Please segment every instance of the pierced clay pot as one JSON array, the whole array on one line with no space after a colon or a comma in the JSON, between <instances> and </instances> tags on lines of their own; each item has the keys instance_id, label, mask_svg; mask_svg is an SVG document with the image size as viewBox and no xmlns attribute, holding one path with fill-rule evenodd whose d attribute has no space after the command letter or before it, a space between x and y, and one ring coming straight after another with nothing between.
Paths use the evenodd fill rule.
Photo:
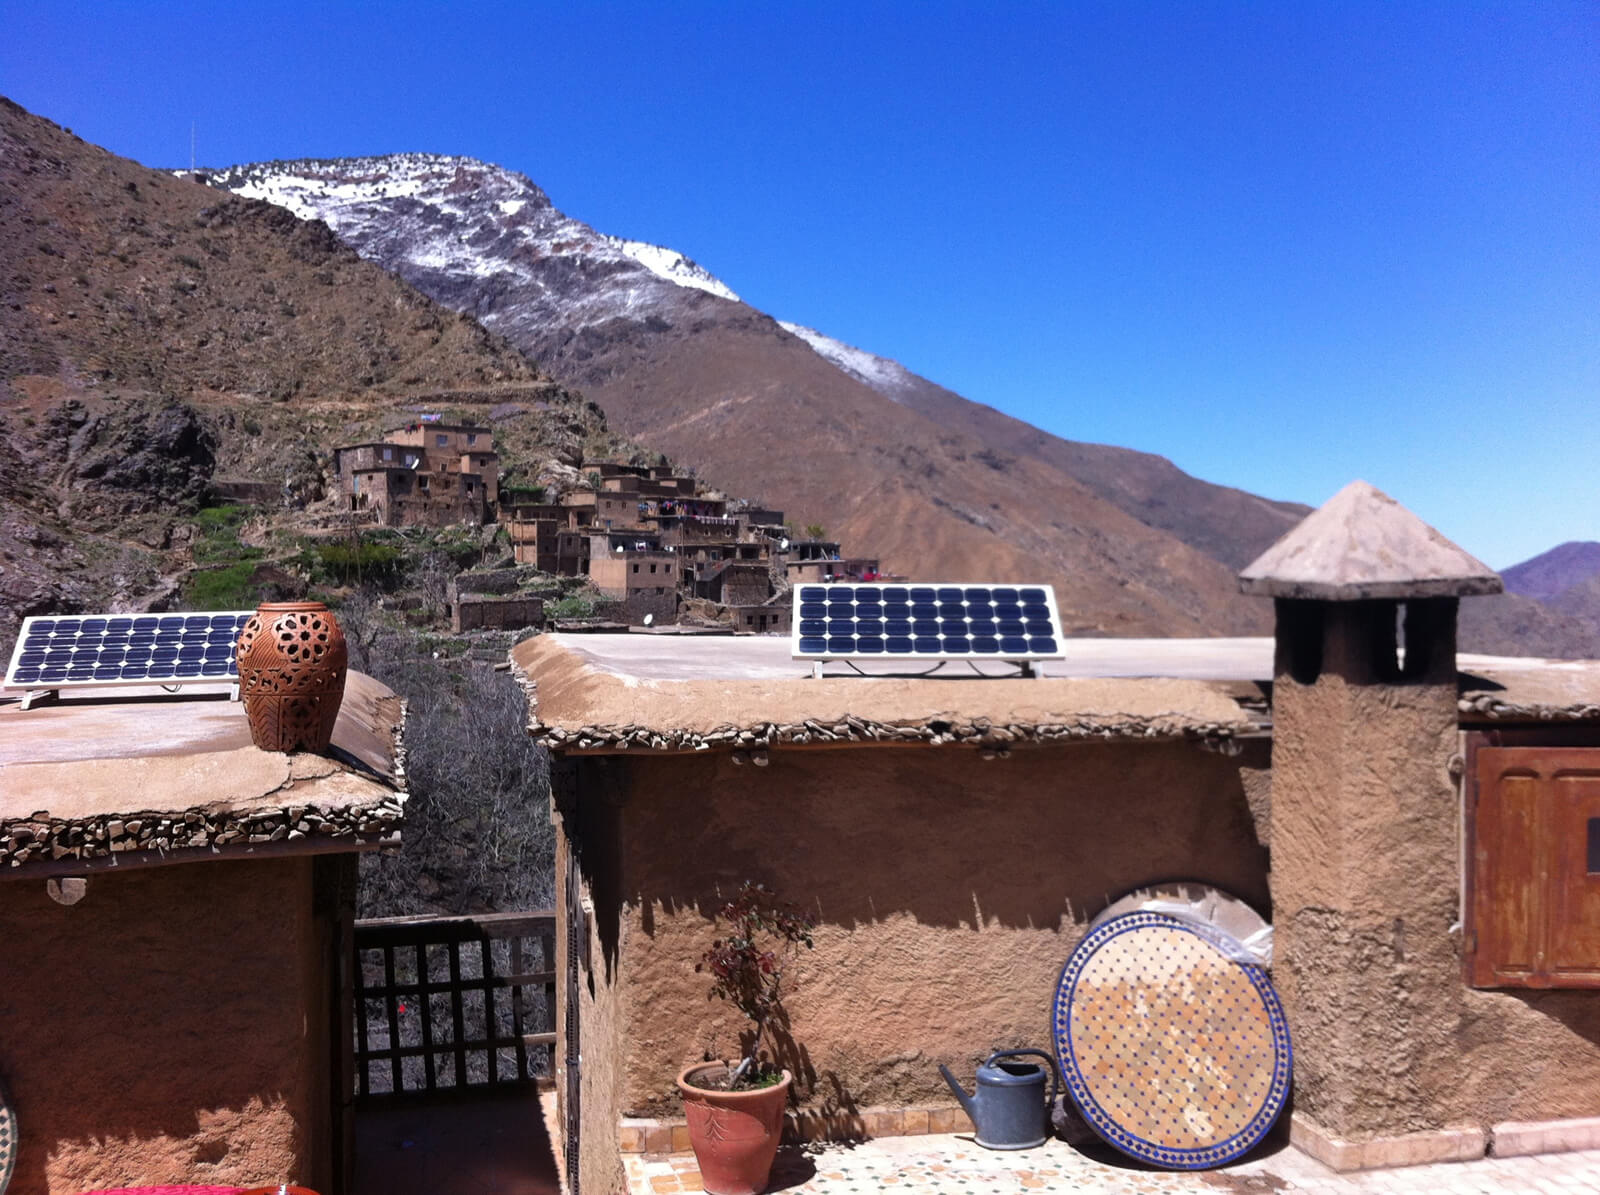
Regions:
<instances>
[{"instance_id":1,"label":"pierced clay pot","mask_svg":"<svg viewBox=\"0 0 1600 1195\"><path fill-rule=\"evenodd\" d=\"M782 1135L784 1110L793 1075L785 1068L781 1081L768 1088L735 1092L709 1090L696 1085L696 1078L708 1072L727 1072L721 1063L698 1063L685 1068L676 1081L684 1105L691 1141L706 1192L710 1195L755 1195L766 1188Z\"/></svg>"},{"instance_id":2,"label":"pierced clay pot","mask_svg":"<svg viewBox=\"0 0 1600 1195\"><path fill-rule=\"evenodd\" d=\"M320 602L263 603L241 630L236 649L241 694L255 745L263 750L323 752L329 746L344 689L348 656L345 638L330 610Z\"/></svg>"}]
</instances>

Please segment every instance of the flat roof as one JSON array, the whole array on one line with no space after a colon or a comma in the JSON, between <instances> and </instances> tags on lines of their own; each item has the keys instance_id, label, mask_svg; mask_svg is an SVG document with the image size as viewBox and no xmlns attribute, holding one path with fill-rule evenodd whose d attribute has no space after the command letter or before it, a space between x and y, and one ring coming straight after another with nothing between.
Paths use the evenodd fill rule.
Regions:
<instances>
[{"instance_id":1,"label":"flat roof","mask_svg":"<svg viewBox=\"0 0 1600 1195\"><path fill-rule=\"evenodd\" d=\"M842 741L912 744L968 743L1001 747L1020 742L1112 737L1226 739L1263 730L1265 720L1241 701L1262 696L1250 679L1263 650L1270 666L1271 640L1092 641L1097 661L1069 649L1068 660L1047 662L1041 678L1020 678L999 664L980 664L983 675L959 661L930 676L891 675L893 664L860 664L870 675L857 677L835 663L821 680L812 678L811 662L793 660L788 636L710 637L706 636L557 634L531 637L512 650L512 665L530 695L530 729L535 738L558 751L689 750L757 744L822 745ZM1141 664L1138 644L1178 645L1164 666ZM1220 649L1228 663L1219 671L1211 654ZM933 662L918 660L905 663L920 671Z\"/></svg>"},{"instance_id":2,"label":"flat roof","mask_svg":"<svg viewBox=\"0 0 1600 1195\"><path fill-rule=\"evenodd\" d=\"M1034 664L1041 677L1023 680L1001 663L953 661L927 677L903 674L932 668L937 660L853 661L866 676L853 675L848 665L833 662L814 680L811 661L793 659L789 635L557 634L530 637L512 651L512 665L530 696L530 733L553 749L565 751L686 750L777 742L799 745L845 741L914 742L1000 742L1079 737L1232 737L1265 731L1274 647L1270 637L1169 639L1076 638L1066 641L1066 658ZM1459 654L1462 721L1600 721L1600 661L1562 661Z\"/></svg>"},{"instance_id":3,"label":"flat roof","mask_svg":"<svg viewBox=\"0 0 1600 1195\"><path fill-rule=\"evenodd\" d=\"M68 871L232 854L295 853L361 849L396 841L405 797L401 737L405 706L396 694L364 674L350 672L329 755L268 752L253 747L242 703L228 700L228 685L187 686L173 694L156 687L63 690L61 698L24 711L15 697L0 698L0 876Z\"/></svg>"}]
</instances>

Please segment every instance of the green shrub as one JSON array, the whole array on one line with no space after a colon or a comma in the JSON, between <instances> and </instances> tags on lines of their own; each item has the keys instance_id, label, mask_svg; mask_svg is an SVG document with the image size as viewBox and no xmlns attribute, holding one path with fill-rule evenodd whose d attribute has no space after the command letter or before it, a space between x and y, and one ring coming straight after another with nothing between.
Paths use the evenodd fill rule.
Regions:
<instances>
[{"instance_id":1,"label":"green shrub","mask_svg":"<svg viewBox=\"0 0 1600 1195\"><path fill-rule=\"evenodd\" d=\"M238 504L224 504L202 508L194 515L194 522L203 533L210 534L220 530L238 528L252 512L249 507Z\"/></svg>"},{"instance_id":2,"label":"green shrub","mask_svg":"<svg viewBox=\"0 0 1600 1195\"><path fill-rule=\"evenodd\" d=\"M348 586L368 582L381 585L391 584L403 573L404 557L400 548L386 543L358 542L354 544L344 543L318 543L312 549L314 576L333 583Z\"/></svg>"},{"instance_id":3,"label":"green shrub","mask_svg":"<svg viewBox=\"0 0 1600 1195\"><path fill-rule=\"evenodd\" d=\"M261 600L259 587L252 583L251 578L255 565L250 559L223 567L203 569L191 574L184 584L183 599L185 607L192 610L240 610L254 608Z\"/></svg>"},{"instance_id":4,"label":"green shrub","mask_svg":"<svg viewBox=\"0 0 1600 1195\"><path fill-rule=\"evenodd\" d=\"M243 561L253 561L263 557L263 550L240 544L238 537L239 528L254 513L252 508L243 505L230 504L204 508L197 512L193 520L199 534L192 546L192 555L196 564L223 566Z\"/></svg>"},{"instance_id":5,"label":"green shrub","mask_svg":"<svg viewBox=\"0 0 1600 1195\"><path fill-rule=\"evenodd\" d=\"M560 619L585 619L594 617L597 604L591 599L578 595L571 595L546 605L545 611L548 616Z\"/></svg>"}]
</instances>

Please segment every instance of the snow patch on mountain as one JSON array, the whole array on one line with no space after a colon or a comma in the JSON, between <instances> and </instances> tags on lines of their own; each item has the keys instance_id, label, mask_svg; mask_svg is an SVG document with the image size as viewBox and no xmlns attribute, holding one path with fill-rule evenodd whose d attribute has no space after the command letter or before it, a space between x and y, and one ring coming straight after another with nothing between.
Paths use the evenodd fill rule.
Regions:
<instances>
[{"instance_id":1,"label":"snow patch on mountain","mask_svg":"<svg viewBox=\"0 0 1600 1195\"><path fill-rule=\"evenodd\" d=\"M822 357L886 397L898 402L904 400L905 393L919 385L919 379L899 363L846 344L808 327L785 321L779 321L782 328L803 340Z\"/></svg>"},{"instance_id":2,"label":"snow patch on mountain","mask_svg":"<svg viewBox=\"0 0 1600 1195\"><path fill-rule=\"evenodd\" d=\"M608 237L621 251L640 263L657 276L678 285L706 291L731 301L740 301L738 295L719 280L682 254L670 249L639 241L625 241Z\"/></svg>"},{"instance_id":3,"label":"snow patch on mountain","mask_svg":"<svg viewBox=\"0 0 1600 1195\"><path fill-rule=\"evenodd\" d=\"M521 174L467 157L421 154L400 154L375 157L266 162L209 172L211 183L240 195L280 205L302 219L320 219L363 257L401 275L426 293L510 336L520 327L557 324L575 331L620 319L644 320L676 306L673 296L690 290L737 303L734 291L681 253L656 245L609 236L561 213L538 186Z\"/></svg>"}]
</instances>

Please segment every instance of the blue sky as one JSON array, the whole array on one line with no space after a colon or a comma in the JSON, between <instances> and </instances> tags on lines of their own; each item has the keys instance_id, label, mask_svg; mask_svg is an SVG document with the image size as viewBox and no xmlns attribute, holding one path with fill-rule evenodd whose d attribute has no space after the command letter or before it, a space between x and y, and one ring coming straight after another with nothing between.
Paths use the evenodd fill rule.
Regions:
<instances>
[{"instance_id":1,"label":"blue sky","mask_svg":"<svg viewBox=\"0 0 1600 1195\"><path fill-rule=\"evenodd\" d=\"M177 4L0 0L0 91L97 143L151 165L186 165L193 121L202 163L417 150L475 155L526 172L565 211L607 232L666 244L695 258L759 308L900 361L936 381L1063 436L1156 451L1203 478L1316 505L1358 475L1386 490L1500 568L1568 539L1600 539L1600 4L1346 3L720 4Z\"/></svg>"}]
</instances>

